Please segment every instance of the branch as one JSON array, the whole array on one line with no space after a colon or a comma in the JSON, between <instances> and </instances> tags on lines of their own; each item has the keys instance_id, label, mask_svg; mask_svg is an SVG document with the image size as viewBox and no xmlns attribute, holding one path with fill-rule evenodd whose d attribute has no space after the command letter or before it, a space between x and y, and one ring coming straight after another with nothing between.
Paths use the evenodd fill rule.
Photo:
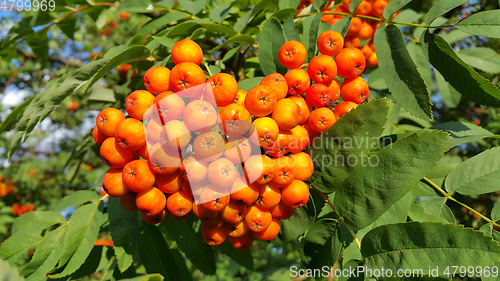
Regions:
<instances>
[{"instance_id":1,"label":"branch","mask_svg":"<svg viewBox=\"0 0 500 281\"><path fill-rule=\"evenodd\" d=\"M319 194L332 209L335 214L339 219L339 220L346 228L350 233L357 245L359 249L361 249L361 245L359 240L356 235L346 224L342 217L341 217L336 213L335 208L333 204L326 195L317 189L313 186L311 188Z\"/></svg>"},{"instance_id":2,"label":"branch","mask_svg":"<svg viewBox=\"0 0 500 281\"><path fill-rule=\"evenodd\" d=\"M73 62L68 60L64 60L57 57L51 56L53 57L49 57L49 61L54 62L60 63L66 65L72 66L78 68L82 67L84 65L80 62ZM27 59L37 60L37 56L36 55L32 53L19 50L16 50L16 53L21 55Z\"/></svg>"}]
</instances>

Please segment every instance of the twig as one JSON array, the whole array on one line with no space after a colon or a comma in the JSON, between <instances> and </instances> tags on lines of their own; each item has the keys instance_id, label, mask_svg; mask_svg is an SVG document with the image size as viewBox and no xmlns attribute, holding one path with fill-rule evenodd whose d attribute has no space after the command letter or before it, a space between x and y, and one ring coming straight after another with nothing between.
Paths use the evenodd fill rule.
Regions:
<instances>
[{"instance_id":1,"label":"twig","mask_svg":"<svg viewBox=\"0 0 500 281\"><path fill-rule=\"evenodd\" d=\"M332 209L335 214L339 219L339 220L346 228L350 233L357 245L359 249L361 249L361 245L359 240L356 235L346 224L342 217L341 217L336 213L335 208L333 204L326 195L317 189L313 186L311 188L319 194Z\"/></svg>"}]
</instances>

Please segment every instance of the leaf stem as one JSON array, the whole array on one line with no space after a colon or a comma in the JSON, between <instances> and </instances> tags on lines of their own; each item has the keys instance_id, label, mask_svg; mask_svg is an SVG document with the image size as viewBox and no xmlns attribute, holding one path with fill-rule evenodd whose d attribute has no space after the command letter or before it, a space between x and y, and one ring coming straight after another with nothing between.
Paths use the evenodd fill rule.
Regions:
<instances>
[{"instance_id":1,"label":"leaf stem","mask_svg":"<svg viewBox=\"0 0 500 281\"><path fill-rule=\"evenodd\" d=\"M448 194L441 188L429 179L426 176L422 179L432 187L438 191L446 198L457 203L462 206L474 213L490 224L500 227L500 225L498 224L494 221L488 218L482 214L466 204L459 201L450 195L453 193Z\"/></svg>"},{"instance_id":2,"label":"leaf stem","mask_svg":"<svg viewBox=\"0 0 500 281\"><path fill-rule=\"evenodd\" d=\"M208 73L210 77L213 76L210 69L209 68L208 64L205 62L204 61L204 65L207 70Z\"/></svg>"},{"instance_id":3,"label":"leaf stem","mask_svg":"<svg viewBox=\"0 0 500 281\"><path fill-rule=\"evenodd\" d=\"M332 209L335 214L339 219L339 220L346 228L350 233L357 245L359 249L361 249L361 245L359 240L356 235L346 224L342 217L338 215L333 204L326 195L313 186L311 184L311 189L312 189L319 194Z\"/></svg>"}]
</instances>

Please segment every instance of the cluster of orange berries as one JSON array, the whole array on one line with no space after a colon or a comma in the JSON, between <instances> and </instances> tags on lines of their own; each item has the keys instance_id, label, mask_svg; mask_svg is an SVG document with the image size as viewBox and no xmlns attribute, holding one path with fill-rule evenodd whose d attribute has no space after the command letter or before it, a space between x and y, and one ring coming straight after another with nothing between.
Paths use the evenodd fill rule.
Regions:
<instances>
[{"instance_id":1,"label":"cluster of orange berries","mask_svg":"<svg viewBox=\"0 0 500 281\"><path fill-rule=\"evenodd\" d=\"M344 47L353 47L358 48L361 50L365 57L367 65L371 67L376 67L378 63L373 41L375 31L382 22L357 17L353 17L346 35L344 39ZM383 19L383 13L387 5L389 0L363 0L354 12L355 15L368 16ZM342 0L342 3L335 5L332 9L327 8L323 9L323 12L333 12L350 14L349 8L352 0ZM345 16L343 15L326 14L321 16L321 21L329 23L332 25ZM360 46L360 42L365 40L370 40L367 45Z\"/></svg>"},{"instance_id":2,"label":"cluster of orange berries","mask_svg":"<svg viewBox=\"0 0 500 281\"><path fill-rule=\"evenodd\" d=\"M29 212L33 212L35 207L33 204L23 205L25 204L19 203L14 203L12 206L12 210L13 214L18 216L19 217L24 214Z\"/></svg>"},{"instance_id":3,"label":"cluster of orange berries","mask_svg":"<svg viewBox=\"0 0 500 281\"><path fill-rule=\"evenodd\" d=\"M238 249L250 247L255 239L272 240L280 231L279 219L288 219L296 209L305 205L309 198L309 188L303 181L310 177L314 169L310 156L303 152L309 141L307 130L299 125L303 120L298 103L291 99L284 99L288 88L283 76L276 74L269 76L247 94L243 91L238 91L238 85L233 76L223 73L215 74L207 80L205 74L199 65L202 61L203 53L198 44L186 38L173 46L171 56L176 65L171 70L162 66L153 67L147 71L144 77L145 90L133 91L126 100L127 119L122 111L109 107L99 113L92 134L97 144L101 146L100 153L110 167L103 179L103 188L110 196L119 197L122 207L130 212L141 211L142 219L151 224L161 223L167 214L179 220L192 213L202 221L201 233L204 239L209 245L219 245L228 237L233 246ZM287 147L279 141L287 139ZM279 99L273 88L279 91Z\"/></svg>"},{"instance_id":4,"label":"cluster of orange berries","mask_svg":"<svg viewBox=\"0 0 500 281\"><path fill-rule=\"evenodd\" d=\"M9 194L14 194L16 189L15 184L14 186L14 181L10 180L7 180L4 182L3 183L4 177L0 175L0 197L4 197L8 195Z\"/></svg>"}]
</instances>

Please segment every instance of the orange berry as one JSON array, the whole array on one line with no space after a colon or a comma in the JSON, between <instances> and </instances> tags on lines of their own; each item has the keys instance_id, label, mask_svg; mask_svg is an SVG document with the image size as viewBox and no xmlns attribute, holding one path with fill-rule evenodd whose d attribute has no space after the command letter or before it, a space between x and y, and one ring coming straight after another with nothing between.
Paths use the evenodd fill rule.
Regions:
<instances>
[{"instance_id":1,"label":"orange berry","mask_svg":"<svg viewBox=\"0 0 500 281\"><path fill-rule=\"evenodd\" d=\"M382 0L378 0L374 2L372 6L372 10L371 12L374 17L382 17L383 15L383 13L388 4L386 1Z\"/></svg>"},{"instance_id":2,"label":"orange berry","mask_svg":"<svg viewBox=\"0 0 500 281\"><path fill-rule=\"evenodd\" d=\"M156 174L155 183L159 190L163 192L164 193L171 194L176 192L180 190L184 181L183 176L182 178L181 172L178 171L174 173L169 175Z\"/></svg>"},{"instance_id":3,"label":"orange berry","mask_svg":"<svg viewBox=\"0 0 500 281\"><path fill-rule=\"evenodd\" d=\"M286 73L285 76L288 86L288 93L291 95L295 96L304 94L310 86L311 83L309 75L305 70L301 69L292 69Z\"/></svg>"},{"instance_id":4,"label":"orange berry","mask_svg":"<svg viewBox=\"0 0 500 281\"><path fill-rule=\"evenodd\" d=\"M237 95L238 91L238 85L235 79L232 75L225 73L219 73L214 75L207 80L207 83L210 83L212 90L217 106L222 107L231 104Z\"/></svg>"},{"instance_id":5,"label":"orange berry","mask_svg":"<svg viewBox=\"0 0 500 281\"><path fill-rule=\"evenodd\" d=\"M169 69L163 66L158 66L150 68L145 74L144 77L144 84L146 88L150 93L157 94L170 90L169 78L171 73Z\"/></svg>"},{"instance_id":6,"label":"orange berry","mask_svg":"<svg viewBox=\"0 0 500 281\"><path fill-rule=\"evenodd\" d=\"M179 119L183 114L185 107L185 103L183 99L178 95L170 91L159 94L154 100L154 111L159 114L153 118L158 124L163 124L163 125L167 122L171 120Z\"/></svg>"},{"instance_id":7,"label":"orange berry","mask_svg":"<svg viewBox=\"0 0 500 281\"><path fill-rule=\"evenodd\" d=\"M263 155L252 155L245 163L244 170L245 176L249 183L254 183L260 185L271 181L274 175L274 163L270 157Z\"/></svg>"},{"instance_id":8,"label":"orange berry","mask_svg":"<svg viewBox=\"0 0 500 281\"><path fill-rule=\"evenodd\" d=\"M133 151L128 149L124 149L118 145L114 137L108 137L102 144L100 150L100 155L105 159L108 166L112 168L120 168L124 166L133 159Z\"/></svg>"},{"instance_id":9,"label":"orange berry","mask_svg":"<svg viewBox=\"0 0 500 281\"><path fill-rule=\"evenodd\" d=\"M234 224L226 223L223 226L224 229L227 234L231 237L240 237L247 233L249 229L248 228L245 222L243 220L239 222Z\"/></svg>"},{"instance_id":10,"label":"orange berry","mask_svg":"<svg viewBox=\"0 0 500 281\"><path fill-rule=\"evenodd\" d=\"M298 125L301 120L300 111L300 107L293 100L287 99L283 99L278 101L274 110L272 113L272 119L274 119L279 128L284 130L288 130L293 128Z\"/></svg>"},{"instance_id":11,"label":"orange berry","mask_svg":"<svg viewBox=\"0 0 500 281\"><path fill-rule=\"evenodd\" d=\"M231 237L230 235L229 239L233 247L237 250L247 249L251 247L255 239L252 233L253 232L247 232L247 233L239 237Z\"/></svg>"},{"instance_id":12,"label":"orange berry","mask_svg":"<svg viewBox=\"0 0 500 281\"><path fill-rule=\"evenodd\" d=\"M293 97L289 97L289 99L294 101L298 106L299 104L300 112L300 118L299 124L303 124L303 123L307 122L308 119L311 111L311 107L307 104L305 99L300 96L291 96Z\"/></svg>"},{"instance_id":13,"label":"orange berry","mask_svg":"<svg viewBox=\"0 0 500 281\"><path fill-rule=\"evenodd\" d=\"M240 204L234 201L230 201L227 206L220 211L220 215L223 219L224 221L229 223L234 224L243 220L246 215L247 211L247 206L242 204Z\"/></svg>"},{"instance_id":14,"label":"orange berry","mask_svg":"<svg viewBox=\"0 0 500 281\"><path fill-rule=\"evenodd\" d=\"M328 108L324 107L320 108L318 108L312 111L308 121L311 128L315 131L319 133L322 133L329 129L336 121L337 119L333 111Z\"/></svg>"},{"instance_id":15,"label":"orange berry","mask_svg":"<svg viewBox=\"0 0 500 281\"><path fill-rule=\"evenodd\" d=\"M357 107L357 104L353 102L347 101L346 101L339 104L335 107L333 112L335 116L336 120L337 119L341 117L346 113Z\"/></svg>"},{"instance_id":16,"label":"orange berry","mask_svg":"<svg viewBox=\"0 0 500 281\"><path fill-rule=\"evenodd\" d=\"M145 145L146 143L146 134L144 126L142 122L136 119L131 118L127 118L119 122L115 130L115 137L116 143L120 146L125 149L132 150L136 150Z\"/></svg>"},{"instance_id":17,"label":"orange berry","mask_svg":"<svg viewBox=\"0 0 500 281\"><path fill-rule=\"evenodd\" d=\"M197 93L189 91L183 94L183 91L192 87L205 83L206 81L205 73L203 71L197 64L190 62L183 62L178 64L171 70L169 78L169 84L173 91L184 97L193 97L188 95L193 95Z\"/></svg>"},{"instance_id":18,"label":"orange berry","mask_svg":"<svg viewBox=\"0 0 500 281\"><path fill-rule=\"evenodd\" d=\"M206 101L199 100L195 100L187 104L184 110L183 115L183 122L188 129L192 131L199 132L205 132L211 129L216 125L217 121L217 112L213 105ZM175 120L179 123L180 121Z\"/></svg>"},{"instance_id":19,"label":"orange berry","mask_svg":"<svg viewBox=\"0 0 500 281\"><path fill-rule=\"evenodd\" d=\"M189 130L186 126L185 122L177 120L172 120L167 122L163 128L163 132L165 136L165 142L162 144L171 149L175 149L180 150L186 147L190 143L191 135Z\"/></svg>"},{"instance_id":20,"label":"orange berry","mask_svg":"<svg viewBox=\"0 0 500 281\"><path fill-rule=\"evenodd\" d=\"M270 211L266 209L260 207L254 204L254 205L249 206L247 214L244 219L248 227L251 231L257 232L265 230L271 223L272 221L272 216Z\"/></svg>"},{"instance_id":21,"label":"orange berry","mask_svg":"<svg viewBox=\"0 0 500 281\"><path fill-rule=\"evenodd\" d=\"M282 200L284 204L290 207L295 208L299 208L304 206L308 202L309 198L309 189L307 185L302 181L298 180L294 180L292 183L284 187L281 192Z\"/></svg>"},{"instance_id":22,"label":"orange berry","mask_svg":"<svg viewBox=\"0 0 500 281\"><path fill-rule=\"evenodd\" d=\"M137 208L142 212L149 216L153 216L158 214L163 211L166 205L166 198L164 194L157 188L153 187L148 187L150 188L145 189L138 193L136 200Z\"/></svg>"},{"instance_id":23,"label":"orange berry","mask_svg":"<svg viewBox=\"0 0 500 281\"><path fill-rule=\"evenodd\" d=\"M208 180L214 185L221 187L228 187L232 185L238 176L238 173L233 163L225 158L221 158L212 162L208 165L207 174Z\"/></svg>"},{"instance_id":24,"label":"orange berry","mask_svg":"<svg viewBox=\"0 0 500 281\"><path fill-rule=\"evenodd\" d=\"M280 230L280 223L278 219L274 218L273 218L270 224L265 230L258 232L254 232L253 235L256 239L263 241L269 241L273 239L279 234Z\"/></svg>"},{"instance_id":25,"label":"orange berry","mask_svg":"<svg viewBox=\"0 0 500 281\"><path fill-rule=\"evenodd\" d=\"M360 41L358 37L356 36L346 36L345 39L344 44L344 48L355 47L353 48L358 48L360 44Z\"/></svg>"},{"instance_id":26,"label":"orange berry","mask_svg":"<svg viewBox=\"0 0 500 281\"><path fill-rule=\"evenodd\" d=\"M340 95L340 86L337 80L333 80L328 87L330 87L329 88L331 92L331 101L337 101Z\"/></svg>"},{"instance_id":27,"label":"orange berry","mask_svg":"<svg viewBox=\"0 0 500 281\"><path fill-rule=\"evenodd\" d=\"M155 183L155 178L156 174L148 165L146 160L134 160L125 165L122 172L123 182L131 191L138 193L142 191L147 190L152 187Z\"/></svg>"},{"instance_id":28,"label":"orange berry","mask_svg":"<svg viewBox=\"0 0 500 281\"><path fill-rule=\"evenodd\" d=\"M243 177L238 177L232 185L230 189L230 197L232 201L242 204L246 206L253 204L257 200L259 196L259 187L255 184L248 184L247 180Z\"/></svg>"},{"instance_id":29,"label":"orange berry","mask_svg":"<svg viewBox=\"0 0 500 281\"><path fill-rule=\"evenodd\" d=\"M281 156L273 159L274 165L274 175L271 181L271 183L281 187L290 184L294 180L295 176L295 169L293 161L287 156Z\"/></svg>"},{"instance_id":30,"label":"orange berry","mask_svg":"<svg viewBox=\"0 0 500 281\"><path fill-rule=\"evenodd\" d=\"M324 55L320 55L315 57L309 62L308 69L308 73L310 78L314 81L318 83L328 84L336 78L337 72L337 66L334 59L330 56Z\"/></svg>"},{"instance_id":31,"label":"orange berry","mask_svg":"<svg viewBox=\"0 0 500 281\"><path fill-rule=\"evenodd\" d=\"M295 179L298 180L304 181L306 180L313 174L314 170L314 165L310 155L304 152L298 152L300 153L290 155L290 158L294 164L295 170Z\"/></svg>"},{"instance_id":32,"label":"orange berry","mask_svg":"<svg viewBox=\"0 0 500 281\"><path fill-rule=\"evenodd\" d=\"M261 85L257 85L250 90L247 94L245 98L245 106L248 111L253 115L257 117L261 117L269 115L274 109L276 105L277 101L277 97L273 90L267 86Z\"/></svg>"},{"instance_id":33,"label":"orange berry","mask_svg":"<svg viewBox=\"0 0 500 281\"><path fill-rule=\"evenodd\" d=\"M295 40L291 40L283 44L280 48L278 54L278 58L280 62L284 67L294 69L292 68L297 68L301 66L305 61L307 57L307 50L303 44Z\"/></svg>"},{"instance_id":34,"label":"orange berry","mask_svg":"<svg viewBox=\"0 0 500 281\"><path fill-rule=\"evenodd\" d=\"M109 136L104 135L99 129L97 125L93 127L92 134L92 135L95 141L98 146L101 146L102 144Z\"/></svg>"},{"instance_id":35,"label":"orange berry","mask_svg":"<svg viewBox=\"0 0 500 281\"><path fill-rule=\"evenodd\" d=\"M261 117L255 119L253 123L255 130L251 135L250 138L254 143L262 147L268 146L272 144L277 138L279 133L279 129L278 125L275 120L269 117Z\"/></svg>"},{"instance_id":36,"label":"orange berry","mask_svg":"<svg viewBox=\"0 0 500 281\"><path fill-rule=\"evenodd\" d=\"M226 149L224 152L224 157L233 163L242 163L246 161L251 155L252 151L252 147L248 139L242 135L238 137L232 137L228 138L226 145Z\"/></svg>"},{"instance_id":37,"label":"orange berry","mask_svg":"<svg viewBox=\"0 0 500 281\"><path fill-rule=\"evenodd\" d=\"M212 211L220 211L227 206L230 200L230 195L226 188L218 187L212 184L210 184L202 188L200 196L200 201L205 209Z\"/></svg>"},{"instance_id":38,"label":"orange berry","mask_svg":"<svg viewBox=\"0 0 500 281\"><path fill-rule=\"evenodd\" d=\"M178 217L187 215L190 211L191 211L193 202L192 197L185 193L184 191L180 190L170 195L167 200L166 205L170 213Z\"/></svg>"},{"instance_id":39,"label":"orange berry","mask_svg":"<svg viewBox=\"0 0 500 281\"><path fill-rule=\"evenodd\" d=\"M360 76L352 78L346 79L342 84L340 88L341 97L345 101L350 101L359 104L363 103L367 99L369 92L369 88L367 82Z\"/></svg>"},{"instance_id":40,"label":"orange berry","mask_svg":"<svg viewBox=\"0 0 500 281\"><path fill-rule=\"evenodd\" d=\"M336 56L340 51L343 47L344 43L343 42L344 40L342 36L339 32L330 30L322 33L320 35L317 40L317 44L318 50L321 54L331 56Z\"/></svg>"},{"instance_id":41,"label":"orange berry","mask_svg":"<svg viewBox=\"0 0 500 281\"><path fill-rule=\"evenodd\" d=\"M280 190L278 186L272 183L267 183L259 186L259 196L257 200L256 199L255 204L262 208L266 209L270 209L277 205L281 200L281 195Z\"/></svg>"},{"instance_id":42,"label":"orange berry","mask_svg":"<svg viewBox=\"0 0 500 281\"><path fill-rule=\"evenodd\" d=\"M223 138L222 138L220 134L214 131L209 131L201 134L196 137L193 143L193 150L198 159L202 161L214 161L219 158L225 150L225 142Z\"/></svg>"},{"instance_id":43,"label":"orange berry","mask_svg":"<svg viewBox=\"0 0 500 281\"><path fill-rule=\"evenodd\" d=\"M362 22L361 18L355 17L351 19L350 25L346 35L349 36L357 36L361 28Z\"/></svg>"},{"instance_id":44,"label":"orange berry","mask_svg":"<svg viewBox=\"0 0 500 281\"><path fill-rule=\"evenodd\" d=\"M115 129L119 122L125 119L125 115L119 110L115 108L106 108L99 113L96 119L96 124L100 131L106 136L114 136L115 132Z\"/></svg>"},{"instance_id":45,"label":"orange berry","mask_svg":"<svg viewBox=\"0 0 500 281\"><path fill-rule=\"evenodd\" d=\"M225 134L229 136L241 136L246 133L251 128L252 122L252 117L249 111L243 106L235 103L232 103L222 108L219 112L219 119L220 127L222 127Z\"/></svg>"},{"instance_id":46,"label":"orange berry","mask_svg":"<svg viewBox=\"0 0 500 281\"><path fill-rule=\"evenodd\" d=\"M362 23L358 35L359 40L367 40L372 38L374 34L374 28L369 24L365 22L366 23Z\"/></svg>"},{"instance_id":47,"label":"orange berry","mask_svg":"<svg viewBox=\"0 0 500 281\"><path fill-rule=\"evenodd\" d=\"M331 98L331 89L324 84L320 83L315 83L308 89L305 96L307 104L308 104L315 107L322 107L326 105L330 102Z\"/></svg>"},{"instance_id":48,"label":"orange berry","mask_svg":"<svg viewBox=\"0 0 500 281\"><path fill-rule=\"evenodd\" d=\"M203 56L203 52L201 48L197 43L190 39L185 39L175 43L172 48L171 55L172 59L176 65L185 62L190 62L198 65L202 62Z\"/></svg>"},{"instance_id":49,"label":"orange berry","mask_svg":"<svg viewBox=\"0 0 500 281\"><path fill-rule=\"evenodd\" d=\"M271 88L276 95L277 96L277 100L280 100L286 97L288 89L288 86L284 76L282 74L278 73L273 73L268 75L261 80L260 85L269 86L267 87Z\"/></svg>"},{"instance_id":50,"label":"orange berry","mask_svg":"<svg viewBox=\"0 0 500 281\"><path fill-rule=\"evenodd\" d=\"M106 192L108 194L113 197L121 197L127 194L129 191L128 187L123 184L122 177L122 169L109 169L105 174L102 182L103 188Z\"/></svg>"},{"instance_id":51,"label":"orange berry","mask_svg":"<svg viewBox=\"0 0 500 281\"><path fill-rule=\"evenodd\" d=\"M209 228L204 225L202 225L201 229L201 233L204 240L208 245L212 246L216 246L221 244L226 240L228 235L227 234L222 227L214 229Z\"/></svg>"},{"instance_id":52,"label":"orange berry","mask_svg":"<svg viewBox=\"0 0 500 281\"><path fill-rule=\"evenodd\" d=\"M338 75L344 78L352 78L361 75L365 68L366 62L363 53L359 49L350 47L351 48L345 48L341 50L339 54L335 57L335 61L337 65Z\"/></svg>"}]
</instances>

